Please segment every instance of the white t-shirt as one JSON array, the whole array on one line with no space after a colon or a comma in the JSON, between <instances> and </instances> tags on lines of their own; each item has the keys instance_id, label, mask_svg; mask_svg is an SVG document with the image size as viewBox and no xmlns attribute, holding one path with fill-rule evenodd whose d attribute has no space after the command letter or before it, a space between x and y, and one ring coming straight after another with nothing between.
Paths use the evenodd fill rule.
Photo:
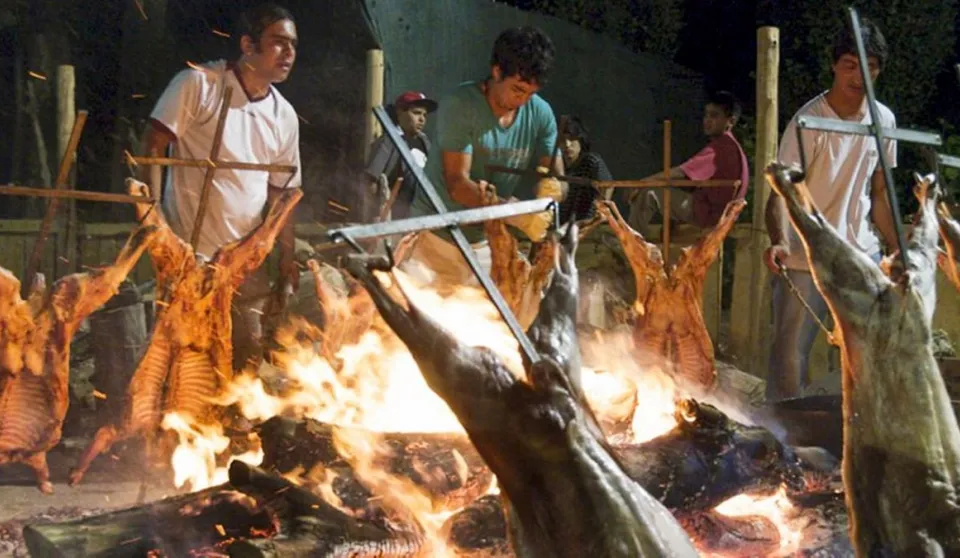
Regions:
<instances>
[{"instance_id":1,"label":"white t-shirt","mask_svg":"<svg viewBox=\"0 0 960 558\"><path fill-rule=\"evenodd\" d=\"M870 255L878 254L880 250L879 240L873 229L870 213L872 204L870 183L875 170L880 167L875 137L805 129L802 131L806 166L806 184L816 206L826 219L849 243ZM780 162L787 165L800 163L796 126L797 117L801 115L839 119L822 93L807 103L793 116L782 137L778 157ZM806 270L808 266L805 250L792 226L788 226L788 236L791 253L784 263L790 269ZM892 128L896 126L895 116L889 108L878 102L882 128ZM873 122L865 100L859 112L844 120L866 124ZM886 155L892 167L896 167L897 144L895 140L885 139Z\"/></svg>"},{"instance_id":2,"label":"white t-shirt","mask_svg":"<svg viewBox=\"0 0 960 558\"><path fill-rule=\"evenodd\" d=\"M174 77L155 106L151 116L175 134L174 157L189 159L207 159L210 155L225 86L233 89L218 158L227 161L290 165L298 167L292 179L290 173L224 169L215 170L197 250L199 255L211 258L219 247L244 237L260 224L267 199L268 184L278 187L296 188L301 185L298 117L292 105L272 86L264 98L253 102L248 98L235 73L223 59L183 70ZM177 235L189 242L196 217L206 169L191 167L170 167L165 190L163 206L171 227Z\"/></svg>"}]
</instances>

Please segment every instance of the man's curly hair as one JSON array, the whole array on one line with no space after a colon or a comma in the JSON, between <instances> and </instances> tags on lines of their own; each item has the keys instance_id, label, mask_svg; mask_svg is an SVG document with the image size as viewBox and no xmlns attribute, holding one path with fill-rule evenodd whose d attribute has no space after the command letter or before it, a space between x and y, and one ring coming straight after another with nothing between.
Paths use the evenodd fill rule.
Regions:
<instances>
[{"instance_id":1,"label":"man's curly hair","mask_svg":"<svg viewBox=\"0 0 960 558\"><path fill-rule=\"evenodd\" d=\"M527 26L506 29L499 35L494 44L491 59L491 65L496 65L501 69L503 78L519 76L521 80L543 86L547 82L555 61L555 50L552 40L541 30L534 27Z\"/></svg>"}]
</instances>

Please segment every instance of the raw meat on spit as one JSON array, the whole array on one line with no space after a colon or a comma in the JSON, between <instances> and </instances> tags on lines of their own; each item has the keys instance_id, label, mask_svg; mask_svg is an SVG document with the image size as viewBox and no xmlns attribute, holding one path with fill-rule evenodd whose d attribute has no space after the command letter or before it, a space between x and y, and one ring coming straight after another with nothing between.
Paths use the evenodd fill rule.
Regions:
<instances>
[{"instance_id":1,"label":"raw meat on spit","mask_svg":"<svg viewBox=\"0 0 960 558\"><path fill-rule=\"evenodd\" d=\"M20 282L7 270L0 268L0 325L3 331L0 343L0 464L23 463L33 469L39 489L48 494L53 491L46 459L47 452L59 443L63 423L69 404L70 342L84 319L118 292L118 287L138 261L158 230L148 226L135 229L112 265L87 272L68 275L57 281L46 294L42 277L34 280L28 302L20 298Z\"/></svg>"},{"instance_id":2,"label":"raw meat on spit","mask_svg":"<svg viewBox=\"0 0 960 558\"><path fill-rule=\"evenodd\" d=\"M944 242L945 252L939 253L938 264L956 288L960 290L960 271L958 259L960 255L960 224L953 217L945 203L939 203L937 209L940 235Z\"/></svg>"},{"instance_id":3,"label":"raw meat on spit","mask_svg":"<svg viewBox=\"0 0 960 558\"><path fill-rule=\"evenodd\" d=\"M669 511L627 476L606 443L580 386L579 350L575 325L578 279L574 261L577 233L575 224L569 227L551 281L529 334L543 360L525 364L529 382L518 379L489 347L466 347L409 300L404 310L359 258L349 261L348 268L368 289L383 317L412 353L429 386L444 399L461 422L482 458L496 475L507 505L512 547L518 556L608 556L697 556L689 538Z\"/></svg>"},{"instance_id":4,"label":"raw meat on spit","mask_svg":"<svg viewBox=\"0 0 960 558\"><path fill-rule=\"evenodd\" d=\"M133 376L128 391L127 409L122 424L101 427L69 476L71 485L78 483L96 456L107 450L117 441L136 435L146 436L148 456L153 439L167 413L176 413L189 424L207 424L217 419L213 401L232 377L232 325L230 309L236 290L249 273L257 269L269 254L284 223L302 195L301 189L285 191L270 208L262 224L243 239L221 247L209 263L196 256L189 245L173 233L157 207L149 204L136 204L139 220L159 228L158 238L151 244L150 253L156 271L159 309L150 343ZM130 195L148 196L147 185L128 178Z\"/></svg>"},{"instance_id":5,"label":"raw meat on spit","mask_svg":"<svg viewBox=\"0 0 960 558\"><path fill-rule=\"evenodd\" d=\"M693 245L684 248L675 265L666 266L659 247L647 241L628 225L613 202L598 202L598 210L619 240L634 273L636 288L636 300L634 307L637 314L634 337L639 359L652 366L665 366L680 383L695 394L708 393L716 384L716 375L714 347L703 318L702 299L704 281L708 270L715 260L724 240L747 203L743 200L734 200L727 205L717 225Z\"/></svg>"},{"instance_id":6,"label":"raw meat on spit","mask_svg":"<svg viewBox=\"0 0 960 558\"><path fill-rule=\"evenodd\" d=\"M835 321L841 348L844 433L842 472L852 540L857 556L960 556L960 509L957 490L960 485L960 430L933 352L931 324L936 301L935 286L938 233L936 210L938 194L931 177L917 179L916 194L921 204L906 246L907 269L902 269L899 259L887 258L880 267L841 237L815 207L799 170L775 163L767 166L766 179L785 201L791 221L803 243L815 283L826 300Z\"/></svg>"}]
</instances>

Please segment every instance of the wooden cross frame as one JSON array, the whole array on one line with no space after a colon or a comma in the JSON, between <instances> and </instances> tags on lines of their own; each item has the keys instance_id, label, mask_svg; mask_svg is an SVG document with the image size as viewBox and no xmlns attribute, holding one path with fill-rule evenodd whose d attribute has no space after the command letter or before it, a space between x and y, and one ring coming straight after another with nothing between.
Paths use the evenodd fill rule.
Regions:
<instances>
[{"instance_id":1,"label":"wooden cross frame","mask_svg":"<svg viewBox=\"0 0 960 558\"><path fill-rule=\"evenodd\" d=\"M177 166L206 168L197 215L190 239L192 248L196 250L199 240L201 226L205 218L214 174L216 170L223 169L275 172L286 172L290 173L287 183L296 175L297 166L224 161L219 160L219 156L225 124L233 92L232 87L225 87L221 101L221 106L214 137L209 158L201 160L151 156L147 157L135 157L128 154L127 160L133 165ZM159 184L153 185L155 201L159 199Z\"/></svg>"},{"instance_id":2,"label":"wooden cross frame","mask_svg":"<svg viewBox=\"0 0 960 558\"><path fill-rule=\"evenodd\" d=\"M741 180L725 180L715 179L705 180L671 179L669 175L671 167L671 138L672 124L670 120L664 120L663 151L664 178L660 179L632 180L595 180L587 178L555 175L549 172L543 173L493 165L485 166L488 171L512 174L534 174L544 177L552 177L570 184L589 185L598 189L615 188L664 188L663 205L661 212L663 216L663 241L662 254L664 262L669 262L670 228L671 200L671 188L692 187L737 187L741 185Z\"/></svg>"}]
</instances>

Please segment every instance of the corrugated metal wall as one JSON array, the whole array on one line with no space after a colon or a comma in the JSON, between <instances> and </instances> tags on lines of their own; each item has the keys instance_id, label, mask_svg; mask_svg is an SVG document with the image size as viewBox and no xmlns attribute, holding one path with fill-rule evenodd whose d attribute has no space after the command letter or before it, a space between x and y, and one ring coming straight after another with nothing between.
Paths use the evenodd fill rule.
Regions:
<instances>
[{"instance_id":1,"label":"corrugated metal wall","mask_svg":"<svg viewBox=\"0 0 960 558\"><path fill-rule=\"evenodd\" d=\"M485 78L488 74L490 54L494 40L501 30L510 26L530 24L541 27L555 42L558 52L558 65L551 82L542 92L557 114L579 114L590 129L595 149L606 161L616 179L640 178L662 168L662 121L669 118L673 123L672 161L677 164L703 146L701 118L704 95L702 78L698 74L654 56L632 52L613 40L558 19L520 10L488 0L366 0L375 29L375 34L381 42L387 66L386 95L388 102L404 90L417 89L438 97L464 80Z\"/></svg>"}]
</instances>

